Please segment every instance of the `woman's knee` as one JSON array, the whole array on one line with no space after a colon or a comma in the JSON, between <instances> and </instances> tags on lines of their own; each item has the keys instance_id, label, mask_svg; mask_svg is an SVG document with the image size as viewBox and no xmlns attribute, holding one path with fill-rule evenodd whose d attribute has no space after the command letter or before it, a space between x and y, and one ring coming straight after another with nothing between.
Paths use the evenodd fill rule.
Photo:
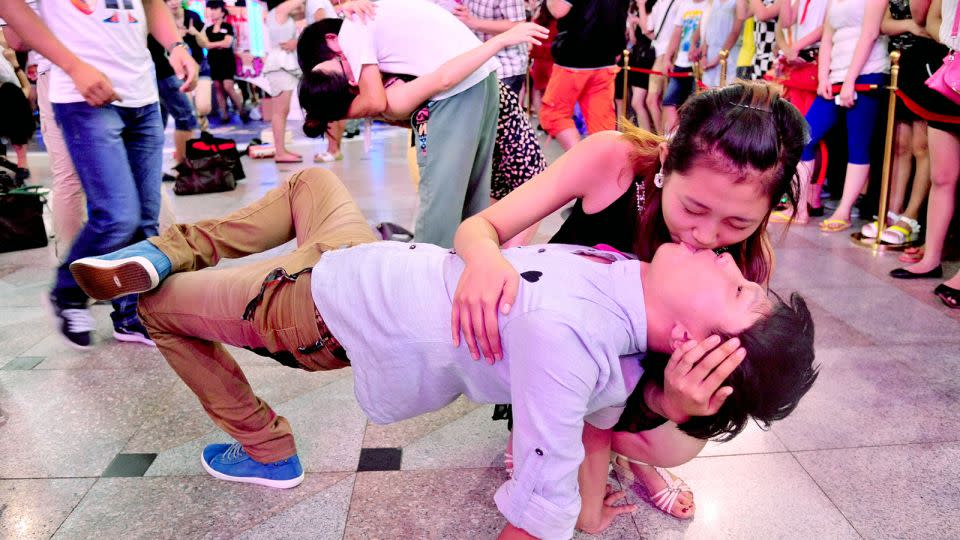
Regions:
<instances>
[{"instance_id":1,"label":"woman's knee","mask_svg":"<svg viewBox=\"0 0 960 540\"><path fill-rule=\"evenodd\" d=\"M895 134L894 155L899 157L908 156L912 149L912 138L910 126L898 125Z\"/></svg>"},{"instance_id":2,"label":"woman's knee","mask_svg":"<svg viewBox=\"0 0 960 540\"><path fill-rule=\"evenodd\" d=\"M911 141L911 149L913 157L917 159L927 159L929 156L929 152L927 139L925 135L925 130L920 132L914 131Z\"/></svg>"}]
</instances>

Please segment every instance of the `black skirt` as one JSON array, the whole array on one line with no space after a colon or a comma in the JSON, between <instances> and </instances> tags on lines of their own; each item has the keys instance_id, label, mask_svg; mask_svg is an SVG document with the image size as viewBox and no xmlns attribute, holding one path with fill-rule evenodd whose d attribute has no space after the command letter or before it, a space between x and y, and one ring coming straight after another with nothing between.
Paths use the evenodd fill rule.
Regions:
<instances>
[{"instance_id":1,"label":"black skirt","mask_svg":"<svg viewBox=\"0 0 960 540\"><path fill-rule=\"evenodd\" d=\"M33 116L30 104L20 87L8 82L0 85L0 102L4 110L4 119L0 123L0 137L7 137L13 145L24 145L28 143L36 129L36 125Z\"/></svg>"},{"instance_id":2,"label":"black skirt","mask_svg":"<svg viewBox=\"0 0 960 540\"><path fill-rule=\"evenodd\" d=\"M919 38L914 45L903 52L899 63L900 69L897 86L904 95L927 111L938 114L960 118L960 106L936 91L926 86L925 81L943 65L943 61L949 52L948 48L932 40ZM928 120L928 125L933 128L960 136L960 124L932 121ZM900 109L908 110L903 101L898 98L897 107L897 119L905 119L901 116ZM918 117L912 114L907 116L912 119Z\"/></svg>"}]
</instances>

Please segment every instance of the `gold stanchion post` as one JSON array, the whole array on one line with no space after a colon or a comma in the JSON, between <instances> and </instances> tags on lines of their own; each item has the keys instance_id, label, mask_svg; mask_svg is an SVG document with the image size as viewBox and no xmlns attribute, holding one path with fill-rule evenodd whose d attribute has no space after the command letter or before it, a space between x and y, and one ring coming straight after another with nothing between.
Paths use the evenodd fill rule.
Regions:
<instances>
[{"instance_id":1,"label":"gold stanchion post","mask_svg":"<svg viewBox=\"0 0 960 540\"><path fill-rule=\"evenodd\" d=\"M695 87L694 92L697 94L702 91L701 83L703 74L703 66L699 61L693 64L693 76L695 80Z\"/></svg>"},{"instance_id":2,"label":"gold stanchion post","mask_svg":"<svg viewBox=\"0 0 960 540\"><path fill-rule=\"evenodd\" d=\"M629 61L630 53L629 49L624 49L622 54L623 58L623 83L622 94L624 105L624 114L618 116L617 122L619 131L623 131L622 123L629 107Z\"/></svg>"},{"instance_id":3,"label":"gold stanchion post","mask_svg":"<svg viewBox=\"0 0 960 540\"><path fill-rule=\"evenodd\" d=\"M880 247L881 237L886 227L886 217L890 187L890 181L892 158L892 144L894 135L895 123L896 93L898 84L900 51L894 51L890 53L891 66L888 105L888 112L882 174L880 192L880 201L878 217L878 227L877 234L874 244L875 249Z\"/></svg>"},{"instance_id":4,"label":"gold stanchion post","mask_svg":"<svg viewBox=\"0 0 960 540\"><path fill-rule=\"evenodd\" d=\"M727 82L727 66L729 51L723 48L719 53L719 66L720 72L719 83L720 87L726 86Z\"/></svg>"}]
</instances>

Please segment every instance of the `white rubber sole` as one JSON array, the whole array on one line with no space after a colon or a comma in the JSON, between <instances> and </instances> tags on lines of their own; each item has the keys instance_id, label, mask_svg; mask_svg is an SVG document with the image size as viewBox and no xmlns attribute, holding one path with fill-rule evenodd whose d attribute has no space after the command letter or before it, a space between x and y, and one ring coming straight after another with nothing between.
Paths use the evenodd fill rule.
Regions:
<instances>
[{"instance_id":1,"label":"white rubber sole","mask_svg":"<svg viewBox=\"0 0 960 540\"><path fill-rule=\"evenodd\" d=\"M115 260L104 260L92 257L79 259L70 264L70 270L77 282L88 295L97 300L110 300L122 296L149 291L159 285L160 279L155 267L147 258L140 256L134 256Z\"/></svg>"},{"instance_id":2,"label":"white rubber sole","mask_svg":"<svg viewBox=\"0 0 960 540\"><path fill-rule=\"evenodd\" d=\"M45 291L41 297L42 303L45 307L46 314L49 320L54 327L56 334L62 343L77 351L88 352L94 348L93 342L88 346L83 346L75 343L68 339L60 330L60 319L56 314L56 309L50 297L48 292ZM96 335L95 331L91 332Z\"/></svg>"},{"instance_id":3,"label":"white rubber sole","mask_svg":"<svg viewBox=\"0 0 960 540\"><path fill-rule=\"evenodd\" d=\"M297 477L289 480L272 480L255 477L236 477L224 474L215 470L207 464L201 453L200 460L202 465L206 472L217 479L234 482L254 484L279 489L288 489L293 488L301 484L305 477L304 473Z\"/></svg>"},{"instance_id":4,"label":"white rubber sole","mask_svg":"<svg viewBox=\"0 0 960 540\"><path fill-rule=\"evenodd\" d=\"M156 343L148 338L142 336L130 334L125 334L118 332L114 331L113 336L117 341L129 343L137 343L145 345L151 347L156 347Z\"/></svg>"}]
</instances>

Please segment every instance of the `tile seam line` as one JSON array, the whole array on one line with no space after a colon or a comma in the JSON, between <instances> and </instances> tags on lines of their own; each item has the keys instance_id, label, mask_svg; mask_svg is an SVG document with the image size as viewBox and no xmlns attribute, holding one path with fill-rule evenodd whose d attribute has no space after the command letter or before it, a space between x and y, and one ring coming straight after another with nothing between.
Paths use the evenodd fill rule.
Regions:
<instances>
[{"instance_id":1,"label":"tile seam line","mask_svg":"<svg viewBox=\"0 0 960 540\"><path fill-rule=\"evenodd\" d=\"M825 497L842 517L856 534L862 539L865 537L851 521L849 517L843 511L839 506L830 496L817 480L803 465L797 457L797 456L791 453L791 457L803 471L807 476L817 487Z\"/></svg>"},{"instance_id":2,"label":"tile seam line","mask_svg":"<svg viewBox=\"0 0 960 540\"><path fill-rule=\"evenodd\" d=\"M72 515L89 494L93 488L99 481L101 477L96 477L94 481L90 485L76 503L57 526L56 528L50 536L51 539L56 537L63 525Z\"/></svg>"},{"instance_id":3,"label":"tile seam line","mask_svg":"<svg viewBox=\"0 0 960 540\"><path fill-rule=\"evenodd\" d=\"M803 453L824 451L847 450L867 448L887 448L911 446L939 444L953 444L960 443L960 440L952 439L946 440L916 441L897 443L870 444L850 446L843 446L823 448L787 450L791 453Z\"/></svg>"},{"instance_id":4,"label":"tile seam line","mask_svg":"<svg viewBox=\"0 0 960 540\"><path fill-rule=\"evenodd\" d=\"M369 420L367 419L364 424L363 432L360 438L359 450L357 455L358 462L354 468L353 475L353 484L350 490L350 497L344 517L343 530L341 537L341 540L345 540L348 526L352 509L352 505L355 493L357 479L359 475L359 471L355 470L359 467L359 456L362 451L368 428L370 424ZM402 466L402 446L401 448L401 468Z\"/></svg>"}]
</instances>

